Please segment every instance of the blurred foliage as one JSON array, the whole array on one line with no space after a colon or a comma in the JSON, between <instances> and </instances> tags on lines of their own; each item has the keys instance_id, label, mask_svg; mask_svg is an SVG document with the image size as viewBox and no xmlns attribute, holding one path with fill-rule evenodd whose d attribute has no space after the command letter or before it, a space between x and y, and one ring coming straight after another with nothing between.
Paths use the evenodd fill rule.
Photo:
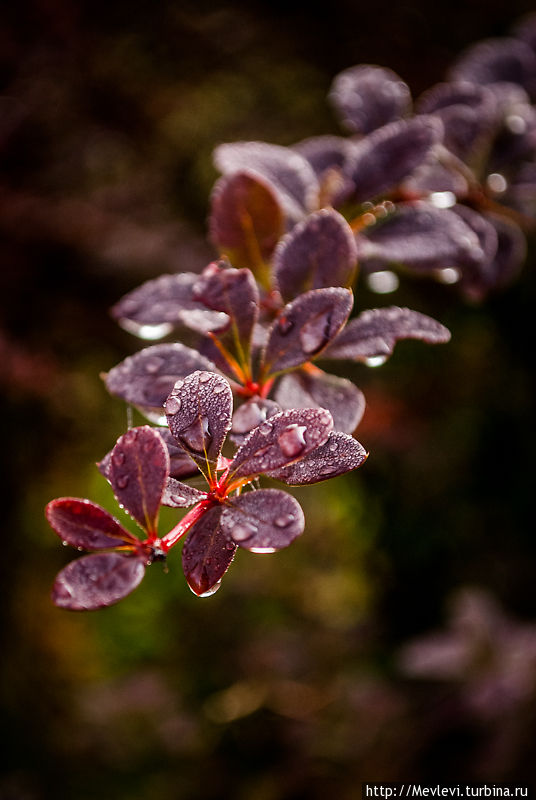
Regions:
<instances>
[{"instance_id":1,"label":"blurred foliage","mask_svg":"<svg viewBox=\"0 0 536 800\"><path fill-rule=\"evenodd\" d=\"M359 61L388 65L407 79L416 93L440 79L451 58L475 39L504 33L529 4L475 1L434 9L422 1L386 7L338 1L318 8L278 3L89 3L72 0L29 0L7 7L0 36L1 114L0 246L2 319L0 333L5 506L2 569L2 704L5 729L0 799L41 800L59 796L84 800L213 800L290 800L359 797L361 780L532 780L534 761L534 689L517 702L503 727L470 714L456 685L407 678L398 668L397 654L404 643L443 625L448 594L464 584L484 586L514 618L536 619L532 509L534 409L532 316L535 302L534 254L517 284L482 307L464 306L453 288L408 279L394 301L436 316L453 330L453 342L438 349L406 342L380 371L355 366L349 376L364 390L369 406L357 435L372 453L367 465L356 474L298 493L308 520L306 534L287 551L262 558L241 551L221 592L203 601L189 593L174 556L167 573L154 567L135 594L118 606L83 616L57 610L48 599L52 577L68 558L42 517L46 501L60 495L87 496L114 510L108 487L94 466L128 424L122 403L107 396L99 376L138 345L110 321L106 310L127 290L164 270L201 269L211 257L203 223L213 179L210 152L219 141L250 138L285 143L336 129L324 97L334 73ZM359 286L356 303L359 310L375 305L375 296Z\"/></svg>"}]
</instances>

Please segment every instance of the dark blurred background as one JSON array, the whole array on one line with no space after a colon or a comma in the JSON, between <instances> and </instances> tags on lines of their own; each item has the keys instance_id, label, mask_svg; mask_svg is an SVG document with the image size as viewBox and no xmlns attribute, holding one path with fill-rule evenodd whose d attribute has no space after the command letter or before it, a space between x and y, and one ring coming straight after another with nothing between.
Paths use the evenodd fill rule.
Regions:
<instances>
[{"instance_id":1,"label":"dark blurred background","mask_svg":"<svg viewBox=\"0 0 536 800\"><path fill-rule=\"evenodd\" d=\"M141 345L110 320L107 310L123 293L161 272L200 269L215 255L206 241L208 198L215 177L210 151L223 140L258 139L284 144L339 129L325 97L336 72L359 62L387 65L407 80L415 96L442 77L452 59L476 39L505 35L531 2L367 3L336 0L315 8L310 4L38 0L5 6L0 31L0 237L1 277L0 362L3 464L2 601L2 745L1 800L94 800L314 800L359 798L361 780L532 782L536 752L536 613L532 451L534 447L533 375L535 284L533 241L524 273L512 287L477 307L463 302L454 287L407 279L395 295L380 299L358 284L357 309L393 302L435 315L454 332L451 344L434 348L406 341L381 370L357 366L348 373L367 395L368 409L356 435L372 455L356 474L295 492L306 512L307 533L288 550L266 557L240 552L219 593L200 601L187 588L175 552L167 575L155 565L135 594L117 606L96 613L74 614L54 609L48 596L54 574L71 558L42 518L45 503L57 495L87 496L116 512L111 492L94 466L128 424L124 405L107 395L99 375Z\"/></svg>"}]
</instances>

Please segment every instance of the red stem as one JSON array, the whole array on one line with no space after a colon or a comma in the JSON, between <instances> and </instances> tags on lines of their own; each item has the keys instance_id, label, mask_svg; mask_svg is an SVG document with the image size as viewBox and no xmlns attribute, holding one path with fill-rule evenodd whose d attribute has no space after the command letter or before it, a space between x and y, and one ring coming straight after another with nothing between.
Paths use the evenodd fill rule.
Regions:
<instances>
[{"instance_id":1,"label":"red stem","mask_svg":"<svg viewBox=\"0 0 536 800\"><path fill-rule=\"evenodd\" d=\"M210 498L205 499L207 500L202 500L195 506L181 519L177 525L162 538L161 543L162 550L166 553L174 546L203 515L215 502Z\"/></svg>"}]
</instances>

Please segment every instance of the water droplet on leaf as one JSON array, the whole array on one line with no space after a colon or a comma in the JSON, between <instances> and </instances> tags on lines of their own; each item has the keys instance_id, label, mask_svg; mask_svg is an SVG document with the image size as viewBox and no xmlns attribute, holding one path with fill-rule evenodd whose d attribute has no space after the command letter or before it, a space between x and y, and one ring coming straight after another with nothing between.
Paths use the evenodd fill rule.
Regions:
<instances>
[{"instance_id":1,"label":"water droplet on leaf","mask_svg":"<svg viewBox=\"0 0 536 800\"><path fill-rule=\"evenodd\" d=\"M366 365L370 367L377 367L383 365L387 360L387 356L380 355L376 356L373 356L366 359L365 360Z\"/></svg>"},{"instance_id":2,"label":"water droplet on leaf","mask_svg":"<svg viewBox=\"0 0 536 800\"><path fill-rule=\"evenodd\" d=\"M129 482L129 476L127 475L117 476L116 482L119 489L125 489L127 486Z\"/></svg>"},{"instance_id":3,"label":"water droplet on leaf","mask_svg":"<svg viewBox=\"0 0 536 800\"><path fill-rule=\"evenodd\" d=\"M209 597L216 593L220 587L222 582L221 579L209 589L201 594L197 595L202 598Z\"/></svg>"},{"instance_id":4,"label":"water droplet on leaf","mask_svg":"<svg viewBox=\"0 0 536 800\"><path fill-rule=\"evenodd\" d=\"M232 532L233 539L237 542L241 542L245 541L250 538L257 533L257 527L250 523L246 522L242 522L237 524L233 527Z\"/></svg>"},{"instance_id":5,"label":"water droplet on leaf","mask_svg":"<svg viewBox=\"0 0 536 800\"><path fill-rule=\"evenodd\" d=\"M320 312L303 325L299 333L300 344L304 352L311 355L319 351L329 340L330 319L331 315L329 312Z\"/></svg>"},{"instance_id":6,"label":"water droplet on leaf","mask_svg":"<svg viewBox=\"0 0 536 800\"><path fill-rule=\"evenodd\" d=\"M294 323L285 316L284 315L278 318L278 325L279 333L284 336L288 334L294 328Z\"/></svg>"},{"instance_id":7,"label":"water droplet on leaf","mask_svg":"<svg viewBox=\"0 0 536 800\"><path fill-rule=\"evenodd\" d=\"M296 424L291 424L278 437L278 443L280 448L284 455L290 458L297 456L304 450L306 444L304 436L307 429L306 426L300 426Z\"/></svg>"},{"instance_id":8,"label":"water droplet on leaf","mask_svg":"<svg viewBox=\"0 0 536 800\"><path fill-rule=\"evenodd\" d=\"M274 525L279 528L284 528L289 526L294 519L294 514L286 514L278 517L274 520Z\"/></svg>"},{"instance_id":9,"label":"water droplet on leaf","mask_svg":"<svg viewBox=\"0 0 536 800\"><path fill-rule=\"evenodd\" d=\"M179 412L181 408L181 402L179 398L175 395L171 395L167 400L165 404L165 409L167 414L173 415Z\"/></svg>"}]
</instances>

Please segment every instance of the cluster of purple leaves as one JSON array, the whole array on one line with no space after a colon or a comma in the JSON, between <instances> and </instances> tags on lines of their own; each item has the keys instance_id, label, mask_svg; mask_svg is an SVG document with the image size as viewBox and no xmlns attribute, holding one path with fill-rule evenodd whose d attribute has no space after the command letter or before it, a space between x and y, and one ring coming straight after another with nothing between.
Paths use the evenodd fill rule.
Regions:
<instances>
[{"instance_id":1,"label":"cluster of purple leaves","mask_svg":"<svg viewBox=\"0 0 536 800\"><path fill-rule=\"evenodd\" d=\"M524 229L532 229L536 212L536 35L536 16L516 26L512 37L481 42L468 49L451 67L447 81L432 87L413 103L409 87L392 70L364 64L344 70L334 79L328 99L350 136L316 136L287 147L258 142L239 142L222 145L215 150L215 165L224 175L217 184L212 197L211 237L221 252L227 253L236 267L251 267L264 285L288 295L287 277L282 275L281 250L285 251L284 232L297 228L302 233L318 209L327 206L339 209L348 221L361 268L368 275L395 268L436 277L447 282L459 282L464 295L480 300L491 290L505 285L517 274L526 252ZM302 276L305 285L313 285L306 269ZM372 286L382 287L381 281L371 281Z\"/></svg>"},{"instance_id":2,"label":"cluster of purple leaves","mask_svg":"<svg viewBox=\"0 0 536 800\"><path fill-rule=\"evenodd\" d=\"M333 431L333 417L324 409L296 409L278 413L251 431L230 460L222 455L223 444L231 428L233 400L230 386L222 376L206 371L197 371L177 383L164 404L169 427L161 429L145 426L128 430L99 464L118 501L145 533L143 541L128 531L111 514L87 499L62 498L51 501L46 508L47 519L64 543L92 553L71 562L57 575L52 596L57 606L72 610L92 610L118 602L140 584L148 565L165 559L169 550L188 532L182 552L183 569L189 586L199 596L215 593L239 546L257 553L272 553L290 544L304 529L304 515L297 501L287 492L275 489L249 489L261 473L291 485L310 485L359 467L368 456L364 448L350 435ZM192 509L170 531L160 537L157 531L160 506ZM179 474L202 474L208 483L205 492L177 479L170 439L183 456Z\"/></svg>"}]
</instances>

